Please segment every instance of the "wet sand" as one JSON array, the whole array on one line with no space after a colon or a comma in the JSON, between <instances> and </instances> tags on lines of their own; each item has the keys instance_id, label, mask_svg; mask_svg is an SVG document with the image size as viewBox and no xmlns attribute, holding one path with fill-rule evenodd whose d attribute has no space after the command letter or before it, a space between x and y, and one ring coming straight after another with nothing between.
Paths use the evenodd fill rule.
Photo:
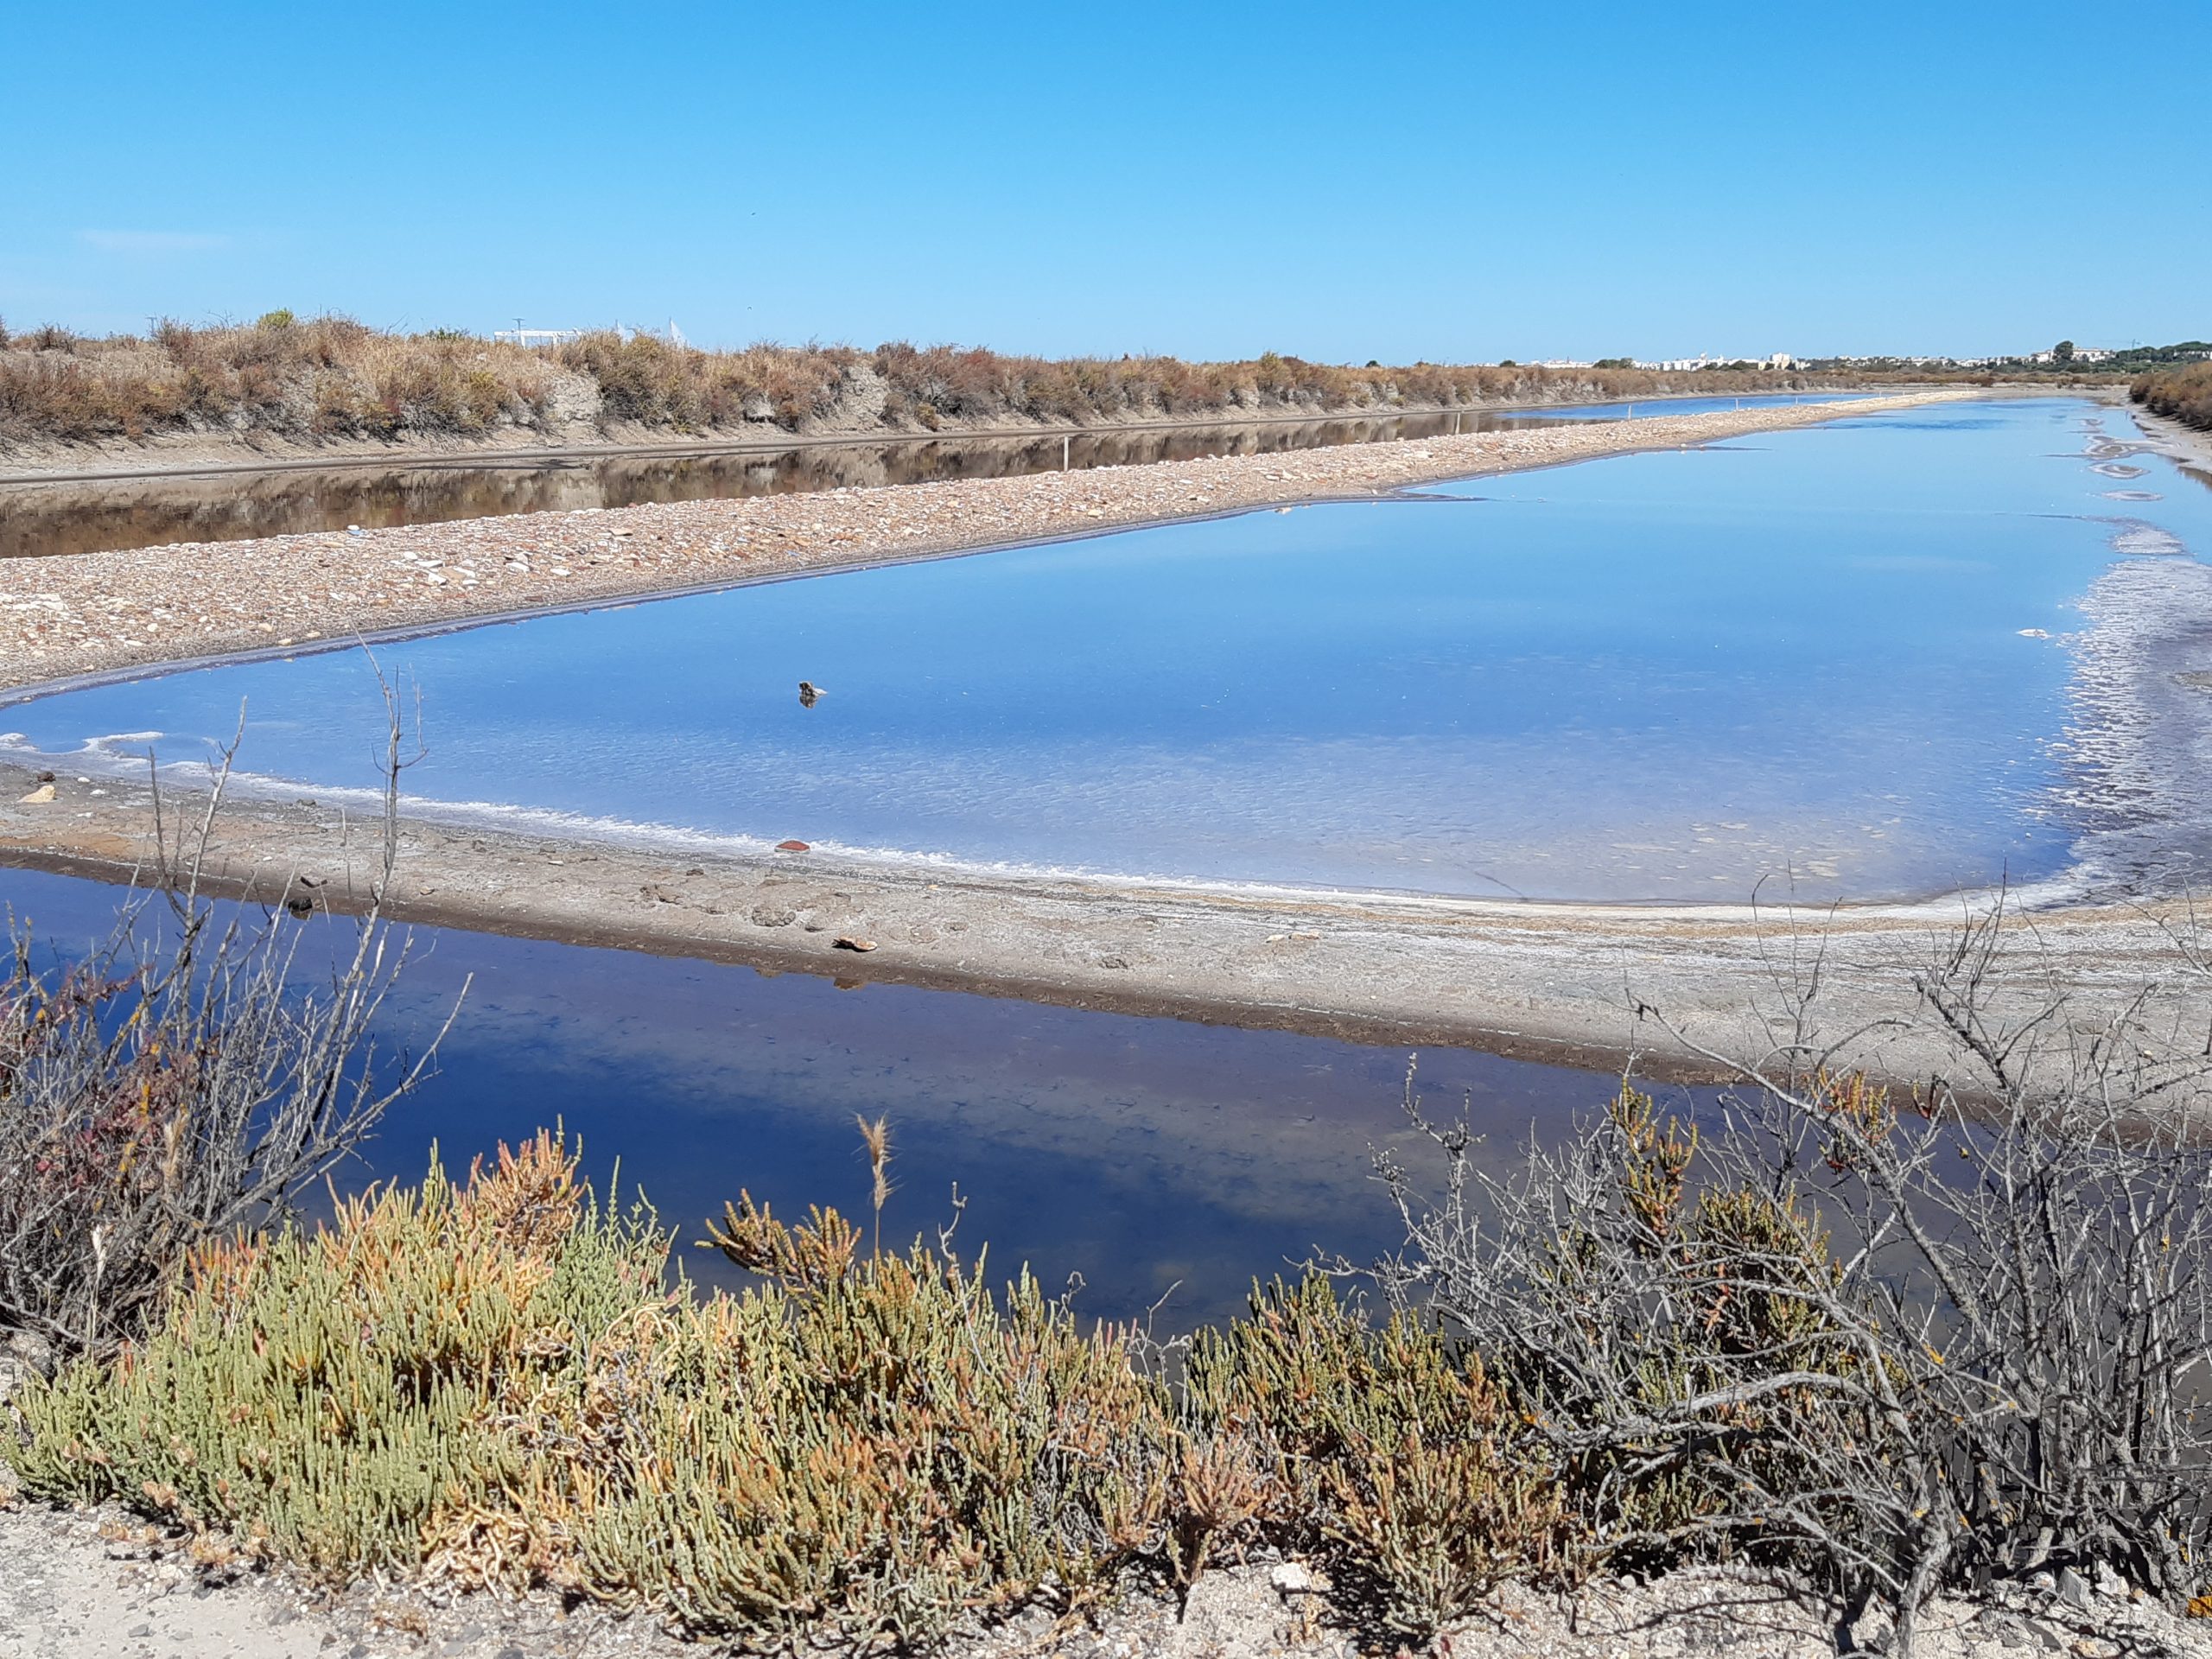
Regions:
<instances>
[{"instance_id":1,"label":"wet sand","mask_svg":"<svg viewBox=\"0 0 2212 1659\"><path fill-rule=\"evenodd\" d=\"M810 851L740 857L409 822L389 912L394 918L813 973L855 985L876 982L995 993L1052 1003L1300 1031L1357 1040L1455 1045L1550 1063L1615 1068L1634 1058L1645 1074L1691 1083L1716 1075L1700 1048L1757 1062L1788 1036L1792 982L1802 983L1820 956L1824 1032L1859 1032L1845 1058L1897 1081L1958 1073L1955 1053L1922 1019L1913 977L1953 944L1967 900L1793 912L1744 907L1548 905L961 875L928 868L840 861ZM2173 982L2152 1001L2150 1021L2196 1047L2212 1018L2212 993L2167 930L2186 921L2177 905L2037 912L2006 944L2005 1007L2024 1019L2056 986L2077 993L2083 1018L2101 1020L2151 979ZM381 826L324 803L237 798L226 809L208 868L216 889L273 904L301 895L339 912L359 909L379 853ZM115 880L147 868L151 823L144 787L57 779L52 801L24 803L36 780L21 767L0 766L0 861Z\"/></svg>"},{"instance_id":2,"label":"wet sand","mask_svg":"<svg viewBox=\"0 0 2212 1659\"><path fill-rule=\"evenodd\" d=\"M1675 448L1976 394L1960 391L1403 441L1288 454L1237 455L1065 473L552 512L10 561L0 568L0 687L29 687L206 657L315 646L531 612L1090 534L1107 530L1316 500L1363 499L1432 480L1547 467L1642 449Z\"/></svg>"}]
</instances>

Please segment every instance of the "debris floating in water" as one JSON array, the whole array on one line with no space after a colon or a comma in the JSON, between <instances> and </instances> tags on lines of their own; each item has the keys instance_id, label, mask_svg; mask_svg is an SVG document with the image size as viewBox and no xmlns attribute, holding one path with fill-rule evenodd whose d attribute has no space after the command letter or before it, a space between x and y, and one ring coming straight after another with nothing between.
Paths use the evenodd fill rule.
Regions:
<instances>
[{"instance_id":1,"label":"debris floating in water","mask_svg":"<svg viewBox=\"0 0 2212 1659\"><path fill-rule=\"evenodd\" d=\"M814 685L811 682L803 679L798 684L798 699L803 707L811 708L824 693L823 689Z\"/></svg>"}]
</instances>

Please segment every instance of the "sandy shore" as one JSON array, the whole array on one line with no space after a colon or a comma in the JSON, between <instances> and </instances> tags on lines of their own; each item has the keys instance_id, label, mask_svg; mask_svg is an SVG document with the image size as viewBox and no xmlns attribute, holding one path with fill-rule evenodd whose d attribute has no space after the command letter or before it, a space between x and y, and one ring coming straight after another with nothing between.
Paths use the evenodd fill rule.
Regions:
<instances>
[{"instance_id":1,"label":"sandy shore","mask_svg":"<svg viewBox=\"0 0 2212 1659\"><path fill-rule=\"evenodd\" d=\"M1556 1063L1614 1068L1634 1055L1647 1072L1691 1081L1713 1074L1700 1047L1758 1060L1788 1030L1789 991L1821 954L1823 1029L1861 1032L1850 1058L1897 1080L1957 1073L1956 1055L1923 1020L1913 980L1955 939L1966 901L1792 913L1719 906L1603 906L1212 889L1090 880L968 878L931 868L841 861L811 851L749 856L556 839L413 819L404 825L400 876L388 912L397 919L810 972L855 987L874 982L995 993L1060 1004L1315 1033L1363 1041L1462 1046ZM2185 920L2175 906L2038 912L2008 943L2006 1007L2022 1018L2056 987L2078 995L2085 1017L2101 1019L2140 983L2168 977L2151 1020L2200 1041L2212 1018L2212 990L2168 931ZM238 798L226 810L209 870L220 889L273 904L305 892L323 909L356 910L375 867L381 827L326 803ZM145 864L152 823L143 786L60 776L47 802L27 770L0 765L0 861L118 880Z\"/></svg>"},{"instance_id":2,"label":"sandy shore","mask_svg":"<svg viewBox=\"0 0 2212 1659\"><path fill-rule=\"evenodd\" d=\"M918 557L1306 500L1359 499L1436 480L1551 466L1638 449L1681 447L1971 393L1960 391L1381 443L1286 455L1245 455L1041 475L523 515L355 532L329 532L11 562L0 569L0 686L23 686L194 658L302 646L589 602Z\"/></svg>"},{"instance_id":3,"label":"sandy shore","mask_svg":"<svg viewBox=\"0 0 2212 1659\"><path fill-rule=\"evenodd\" d=\"M2114 400L2146 434L2150 441L2140 447L2168 458L2206 484L2212 486L2212 431L2195 428L2120 398Z\"/></svg>"}]
</instances>

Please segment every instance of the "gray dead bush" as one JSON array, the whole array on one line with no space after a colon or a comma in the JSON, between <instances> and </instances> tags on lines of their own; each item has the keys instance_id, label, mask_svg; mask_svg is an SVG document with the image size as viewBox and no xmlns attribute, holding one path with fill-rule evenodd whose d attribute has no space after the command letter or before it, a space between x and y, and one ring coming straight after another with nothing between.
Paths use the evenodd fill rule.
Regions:
<instances>
[{"instance_id":1,"label":"gray dead bush","mask_svg":"<svg viewBox=\"0 0 2212 1659\"><path fill-rule=\"evenodd\" d=\"M143 1330L190 1253L211 1240L278 1218L363 1141L390 1103L423 1079L437 1045L386 1075L370 1027L403 969L406 952L381 917L394 861L402 726L391 696L383 861L352 934L321 983L305 983L302 922L327 899L292 880L264 906L219 904L205 892L202 875L235 748L221 756L208 797L188 823L165 813L156 773L156 834L147 865L105 942L75 963L42 964L29 931L16 925L0 992L0 1337L39 1361L105 1348Z\"/></svg>"},{"instance_id":2,"label":"gray dead bush","mask_svg":"<svg viewBox=\"0 0 2212 1659\"><path fill-rule=\"evenodd\" d=\"M1677 1119L1630 1090L1564 1144L1535 1147L1503 1178L1477 1167L1465 1126L1434 1121L1408 1085L1408 1109L1444 1149L1450 1173L1440 1196L1426 1196L1395 1160L1381 1167L1405 1217L1406 1249L1381 1274L1393 1303L1439 1318L1516 1389L1533 1431L1569 1474L1592 1554L1616 1567L1703 1559L1772 1561L1809 1572L1837 1598L1839 1641L1848 1649L1869 1611L1885 1616L1895 1652L1911 1650L1916 1615L1941 1588L2103 1566L2177 1607L2202 1589L2212 1484L2205 1407L2212 1336L2212 1160L2204 1133L2205 1046L2177 1040L2160 987L2091 1006L2060 982L2029 999L2003 945L2019 925L2001 906L1966 927L1915 975L1923 1018L1947 1036L1955 1066L1910 1090L1877 1088L1819 1038L1819 971L1792 981L1783 1038L1760 1057L1708 1055L1737 1079L1713 1111Z\"/></svg>"}]
</instances>

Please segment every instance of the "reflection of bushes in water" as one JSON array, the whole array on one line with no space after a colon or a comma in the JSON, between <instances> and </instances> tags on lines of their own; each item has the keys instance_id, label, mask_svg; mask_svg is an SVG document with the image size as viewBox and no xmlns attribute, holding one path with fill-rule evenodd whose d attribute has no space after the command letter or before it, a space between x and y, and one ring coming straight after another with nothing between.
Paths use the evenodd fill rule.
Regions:
<instances>
[{"instance_id":1,"label":"reflection of bushes in water","mask_svg":"<svg viewBox=\"0 0 2212 1659\"><path fill-rule=\"evenodd\" d=\"M1508 1576L1570 1586L1597 1572L1716 1560L1791 1567L1857 1615L1886 1608L1899 1652L1935 1591L2064 1568L2111 1570L2174 1605L2201 1589L2212 1478L2191 1386L2212 1345L2212 1157L2145 1110L2193 1100L2205 1062L2152 1047L2148 998L2094 1020L2052 1004L2007 1021L1993 919L1921 976L1933 1024L1956 1038L1955 1079L1898 1096L1827 1066L1801 1038L1693 1125L1625 1090L1599 1117L1499 1179L1481 1173L1464 1125L1433 1124L1449 1174L1433 1199L1384 1163L1405 1220L1404 1249L1375 1270L1390 1317L1374 1323L1319 1271L1256 1294L1249 1316L1166 1347L1130 1329L1085 1328L1024 1274L999 1295L950 1236L885 1253L832 1211L792 1226L743 1198L710 1234L757 1287L702 1299L663 1279L668 1240L648 1212L613 1213L577 1184L568 1150L545 1135L457 1186L442 1175L344 1205L332 1226L200 1251L161 1328L110 1363L84 1362L18 1397L29 1438L10 1452L32 1492L60 1499L124 1498L202 1534L200 1554L281 1556L338 1580L382 1572L512 1588L535 1584L756 1640L886 1637L918 1643L1033 1599L1081 1606L1136 1573L1186 1590L1212 1560L1265 1546L1326 1567L1350 1616L1425 1638ZM890 1191L881 1123L868 1127L878 1220Z\"/></svg>"},{"instance_id":2,"label":"reflection of bushes in water","mask_svg":"<svg viewBox=\"0 0 2212 1659\"><path fill-rule=\"evenodd\" d=\"M582 422L685 432L772 426L794 431L829 419L857 429L930 430L1009 422L1073 423L1255 412L1345 411L1768 390L1822 383L1776 372L1667 373L1625 369L1431 365L1355 369L1267 353L1251 362L1193 364L1166 357L1054 359L893 341L869 352L842 346L759 345L735 351L708 351L649 335L595 330L543 352L448 330L389 334L340 316L302 320L275 311L251 326L157 325L149 336L84 337L54 327L0 337L0 442L81 442L186 431L268 434L305 439L483 434L500 429L558 430Z\"/></svg>"},{"instance_id":3,"label":"reflection of bushes in water","mask_svg":"<svg viewBox=\"0 0 2212 1659\"><path fill-rule=\"evenodd\" d=\"M2130 386L2130 398L2158 413L2202 429L2212 429L2212 360L2155 371L2139 377Z\"/></svg>"}]
</instances>

